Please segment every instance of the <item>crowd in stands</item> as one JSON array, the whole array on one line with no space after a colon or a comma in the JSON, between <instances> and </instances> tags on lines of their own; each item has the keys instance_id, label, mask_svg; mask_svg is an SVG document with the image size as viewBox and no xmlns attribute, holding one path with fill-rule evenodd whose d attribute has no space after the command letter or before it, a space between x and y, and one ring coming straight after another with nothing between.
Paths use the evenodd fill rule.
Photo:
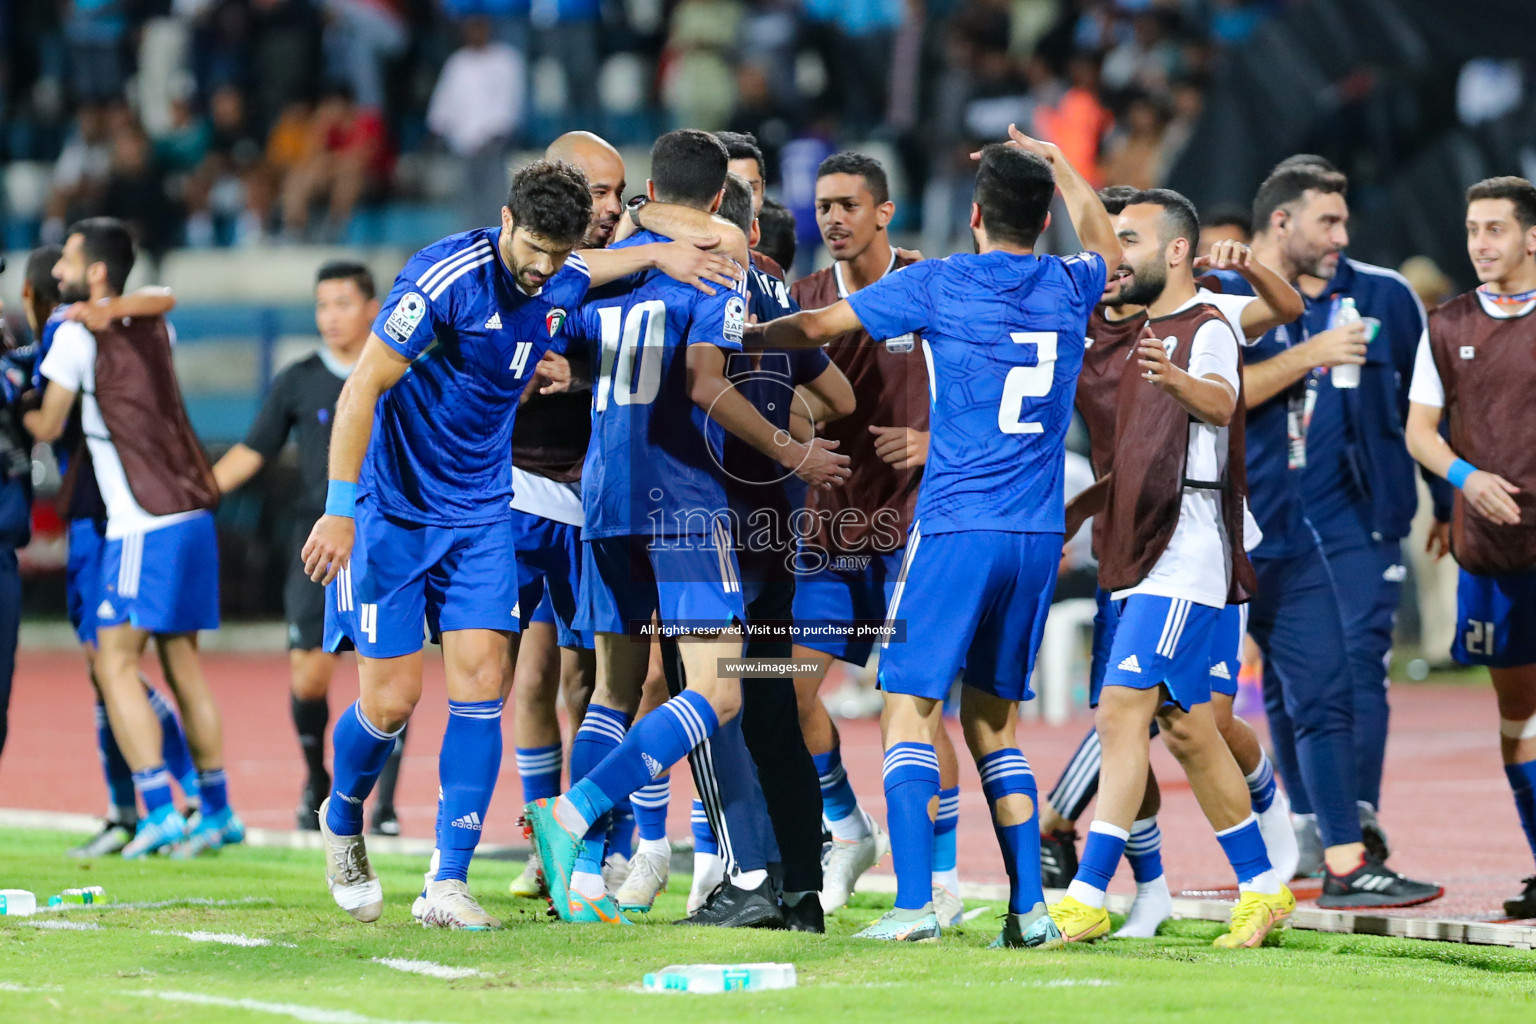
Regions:
<instances>
[{"instance_id":1,"label":"crowd in stands","mask_svg":"<svg viewBox=\"0 0 1536 1024\"><path fill-rule=\"evenodd\" d=\"M1094 179L1148 187L1162 180L1197 120L1213 63L1288 0L16 0L0 6L0 164L6 176L5 241L57 240L69 219L95 212L133 222L146 248L346 239L347 223L358 207L388 201L460 201L474 224L504 182L506 156L575 126L597 130L619 144L643 143L675 125L754 132L768 154L770 180L791 199L806 165L833 147L874 140L889 147L908 207L902 225L943 234L965 196L947 186L965 175L976 140L1000 137L1010 121L1055 141ZM455 184L435 190L407 167L419 156L453 168ZM30 189L23 168L40 168Z\"/></svg>"}]
</instances>

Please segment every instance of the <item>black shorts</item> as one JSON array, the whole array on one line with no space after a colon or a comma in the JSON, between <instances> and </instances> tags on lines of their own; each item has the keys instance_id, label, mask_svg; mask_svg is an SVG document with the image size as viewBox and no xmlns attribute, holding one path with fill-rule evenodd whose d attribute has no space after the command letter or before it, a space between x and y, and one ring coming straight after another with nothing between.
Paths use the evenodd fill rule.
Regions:
<instances>
[{"instance_id":1,"label":"black shorts","mask_svg":"<svg viewBox=\"0 0 1536 1024\"><path fill-rule=\"evenodd\" d=\"M325 587L311 580L304 571L301 548L309 533L306 526L295 538L294 552L284 589L284 606L288 635L288 649L293 650L319 650L323 645L325 610Z\"/></svg>"}]
</instances>

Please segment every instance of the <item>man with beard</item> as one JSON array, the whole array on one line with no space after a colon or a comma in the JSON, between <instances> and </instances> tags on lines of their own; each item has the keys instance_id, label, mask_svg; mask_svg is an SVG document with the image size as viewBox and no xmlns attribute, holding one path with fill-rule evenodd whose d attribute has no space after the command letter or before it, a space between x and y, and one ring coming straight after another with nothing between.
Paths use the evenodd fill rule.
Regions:
<instances>
[{"instance_id":1,"label":"man with beard","mask_svg":"<svg viewBox=\"0 0 1536 1024\"><path fill-rule=\"evenodd\" d=\"M1364 364L1367 345L1359 323L1308 335L1303 324L1283 325L1267 333L1250 349L1244 375L1247 427L1247 466L1250 498L1262 539L1251 555L1258 585L1247 628L1265 656L1265 696L1272 727L1292 726L1295 744L1276 743L1278 769L1287 786L1314 810L1324 846L1324 884L1318 905L1333 909L1408 906L1439 898L1442 888L1394 873L1364 846L1356 802L1353 688L1340 609L1331 571L1301 500L1309 403L1306 379L1316 368ZM1347 240L1344 176L1311 164L1278 169L1260 186L1254 202L1254 255L1293 282L1301 275L1331 279ZM1251 294L1252 286L1231 271L1219 271L1211 284L1226 293Z\"/></svg>"},{"instance_id":2,"label":"man with beard","mask_svg":"<svg viewBox=\"0 0 1536 1024\"><path fill-rule=\"evenodd\" d=\"M1180 194L1159 188L1134 195L1116 222L1127 301L1147 305L1147 328L1136 342L1136 374L1120 376L1113 471L1074 501L1068 530L1085 515L1101 512L1107 523L1100 558L1100 584L1113 595L1118 618L1095 720L1103 748L1102 790L1081 863L1064 899L1050 909L1066 942L1091 941L1109 932L1104 893L1123 852L1148 780L1148 729L1155 721L1183 769L1237 876L1241 895L1228 933L1215 940L1220 947L1255 947L1294 910L1294 899L1272 867L1240 770L1220 732L1210 702L1217 625L1227 604L1247 602L1254 589L1253 573L1240 542L1244 529L1243 418L1237 333L1192 275L1199 224L1193 205Z\"/></svg>"},{"instance_id":3,"label":"man with beard","mask_svg":"<svg viewBox=\"0 0 1536 1024\"><path fill-rule=\"evenodd\" d=\"M1119 381L1129 353L1147 325L1146 306L1167 284L1161 253L1149 252L1140 268L1126 262L1113 269L1101 303L1090 318L1083 374L1079 379L1075 402L1089 432L1093 470L1100 479L1110 472L1115 445ZM1211 674L1212 704L1218 726L1250 783L1251 799L1274 866L1287 870L1294 864L1294 847L1284 795L1277 792L1267 760L1251 727L1231 713L1246 611L1238 605L1225 609L1216 627L1223 655L1213 659ZM1097 732L1091 728L1042 808L1042 869L1049 887L1066 887L1077 870L1074 825L1098 790L1102 750ZM1234 329L1255 337L1301 313L1301 297L1277 273L1253 259L1247 246L1227 240L1193 262L1194 268L1235 269L1251 282L1259 297L1206 294L1203 300L1217 306ZM1159 805L1156 780L1149 776L1147 797L1133 825L1126 851L1138 884L1137 901L1117 937L1151 937L1171 911L1171 900L1161 866L1161 835L1155 818ZM1115 633L1116 606L1107 590L1099 589L1089 690L1096 705ZM1112 185L1100 192L1108 210L1117 215L1137 190ZM1107 519L1094 518L1094 549L1104 550Z\"/></svg>"}]
</instances>

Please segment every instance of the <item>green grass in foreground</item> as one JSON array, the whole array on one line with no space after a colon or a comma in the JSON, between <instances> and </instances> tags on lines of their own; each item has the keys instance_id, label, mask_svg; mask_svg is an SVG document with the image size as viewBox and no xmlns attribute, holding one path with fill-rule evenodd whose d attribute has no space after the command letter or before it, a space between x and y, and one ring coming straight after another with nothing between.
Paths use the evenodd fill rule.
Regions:
<instances>
[{"instance_id":1,"label":"green grass in foreground","mask_svg":"<svg viewBox=\"0 0 1536 1024\"><path fill-rule=\"evenodd\" d=\"M478 894L508 925L499 933L464 934L421 929L408 916L421 865L406 857L376 858L388 900L383 921L358 926L334 907L321 881L319 853L236 848L196 862L73 862L62 856L73 835L15 830L0 835L0 885L48 894L66 887L100 884L118 901L231 900L234 905L86 909L29 919L98 923L98 930L51 930L0 917L0 1021L179 1022L304 1020L324 1024L420 1021L662 1020L672 1024L758 1014L805 1021L1012 1020L1021 1019L1333 1021L1530 1021L1536 1008L1536 954L1503 949L1287 931L1276 946L1241 953L1213 950L1214 923L1173 922L1157 941L1113 941L1046 954L985 950L997 927L990 913L935 946L888 947L850 939L889 902L866 897L836 916L826 937L674 928L667 922L680 915L688 880L678 877L654 913L632 928L564 926L544 919L542 903L511 900L505 888L520 868L511 862L480 862L472 873ZM793 961L801 972L799 989L705 996L636 992L643 974L671 963ZM373 957L423 960L481 971L484 976L448 981L398 972L371 962ZM254 949L190 940L173 932L233 933L274 942Z\"/></svg>"}]
</instances>

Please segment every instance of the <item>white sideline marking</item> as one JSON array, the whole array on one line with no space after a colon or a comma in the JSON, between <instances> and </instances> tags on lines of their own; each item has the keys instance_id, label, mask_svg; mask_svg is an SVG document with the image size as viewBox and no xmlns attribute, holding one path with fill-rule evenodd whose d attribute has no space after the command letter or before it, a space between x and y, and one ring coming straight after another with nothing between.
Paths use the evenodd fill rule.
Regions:
<instances>
[{"instance_id":1,"label":"white sideline marking","mask_svg":"<svg viewBox=\"0 0 1536 1024\"><path fill-rule=\"evenodd\" d=\"M24 926L52 930L92 931L97 930L102 930L102 926L94 922L81 922L47 919L29 919L18 922Z\"/></svg>"},{"instance_id":2,"label":"white sideline marking","mask_svg":"<svg viewBox=\"0 0 1536 1024\"><path fill-rule=\"evenodd\" d=\"M66 904L50 908L39 908L39 913L77 912L83 910L103 911L116 910L146 910L185 906L220 907L274 905L276 900L264 897L248 897L236 899L215 899L200 897L186 897L154 901L126 902L110 902L86 905Z\"/></svg>"},{"instance_id":3,"label":"white sideline marking","mask_svg":"<svg viewBox=\"0 0 1536 1024\"><path fill-rule=\"evenodd\" d=\"M961 919L963 923L967 923L979 917L988 912L992 908L986 907L977 907L963 913Z\"/></svg>"},{"instance_id":4,"label":"white sideline marking","mask_svg":"<svg viewBox=\"0 0 1536 1024\"><path fill-rule=\"evenodd\" d=\"M429 961L395 958L382 958L374 957L371 962L396 970L448 980L479 976L483 976L482 972L471 968L449 966Z\"/></svg>"},{"instance_id":5,"label":"white sideline marking","mask_svg":"<svg viewBox=\"0 0 1536 1024\"><path fill-rule=\"evenodd\" d=\"M171 931L149 931L152 935L183 937L193 942L223 944L249 948L264 947L276 945L288 948L298 948L292 943L276 943L270 939L243 935L236 933L221 933L197 930L189 932Z\"/></svg>"},{"instance_id":6,"label":"white sideline marking","mask_svg":"<svg viewBox=\"0 0 1536 1024\"><path fill-rule=\"evenodd\" d=\"M127 995L176 1002L229 1008L289 1017L312 1024L433 1024L425 1021L399 1021L371 1017L345 1010L334 1010L289 1003L278 1003L252 999L236 999L188 992L141 990L121 993Z\"/></svg>"}]
</instances>

